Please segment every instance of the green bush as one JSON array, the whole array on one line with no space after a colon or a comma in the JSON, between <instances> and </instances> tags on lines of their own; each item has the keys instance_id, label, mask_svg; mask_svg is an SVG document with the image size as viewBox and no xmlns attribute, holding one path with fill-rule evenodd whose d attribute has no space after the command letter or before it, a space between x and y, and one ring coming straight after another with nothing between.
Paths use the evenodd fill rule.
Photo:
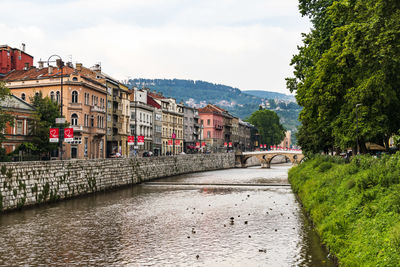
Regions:
<instances>
[{"instance_id":1,"label":"green bush","mask_svg":"<svg viewBox=\"0 0 400 267\"><path fill-rule=\"evenodd\" d=\"M299 197L305 209L309 214L323 242L338 259L339 263L344 266L400 266L400 153L389 156L383 156L380 160L370 156L356 156L349 164L345 164L343 159L335 157L319 156L311 157L305 162L289 170L289 180L292 185L293 190Z\"/></svg>"}]
</instances>

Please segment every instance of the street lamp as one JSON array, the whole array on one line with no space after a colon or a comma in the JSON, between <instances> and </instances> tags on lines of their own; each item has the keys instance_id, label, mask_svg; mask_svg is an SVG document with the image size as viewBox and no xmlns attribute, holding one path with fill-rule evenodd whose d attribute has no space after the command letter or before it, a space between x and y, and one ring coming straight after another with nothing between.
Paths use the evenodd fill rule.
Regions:
<instances>
[{"instance_id":1,"label":"street lamp","mask_svg":"<svg viewBox=\"0 0 400 267\"><path fill-rule=\"evenodd\" d=\"M362 105L360 104L356 104L355 108L356 106L356 135L357 151L357 155L360 154L359 151L359 144L358 129L358 107Z\"/></svg>"},{"instance_id":2,"label":"street lamp","mask_svg":"<svg viewBox=\"0 0 400 267\"><path fill-rule=\"evenodd\" d=\"M61 93L60 104L60 116L62 119L63 115L63 71L64 63L59 55L51 55L48 59L47 63L49 68L50 64L50 62L56 62L57 67L61 70L61 76L60 89ZM61 123L60 126L60 140L59 144L60 154L60 160L62 160L63 148L62 150L63 144L63 123ZM51 61L49 60L53 57L57 57L59 58L55 60L57 61Z\"/></svg>"}]
</instances>

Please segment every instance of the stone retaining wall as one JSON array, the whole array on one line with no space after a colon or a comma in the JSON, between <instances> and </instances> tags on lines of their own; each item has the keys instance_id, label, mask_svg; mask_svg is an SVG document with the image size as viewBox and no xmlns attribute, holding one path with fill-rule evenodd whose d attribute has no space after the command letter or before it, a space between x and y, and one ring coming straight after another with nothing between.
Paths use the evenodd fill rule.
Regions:
<instances>
[{"instance_id":1,"label":"stone retaining wall","mask_svg":"<svg viewBox=\"0 0 400 267\"><path fill-rule=\"evenodd\" d=\"M220 154L180 155L172 157L158 157L131 159L108 159L86 160L49 161L6 163L0 163L0 211L10 210L30 205L44 203L110 189L126 185L135 184L153 179L188 173L220 169L233 168L235 162L234 153L222 153Z\"/></svg>"}]
</instances>

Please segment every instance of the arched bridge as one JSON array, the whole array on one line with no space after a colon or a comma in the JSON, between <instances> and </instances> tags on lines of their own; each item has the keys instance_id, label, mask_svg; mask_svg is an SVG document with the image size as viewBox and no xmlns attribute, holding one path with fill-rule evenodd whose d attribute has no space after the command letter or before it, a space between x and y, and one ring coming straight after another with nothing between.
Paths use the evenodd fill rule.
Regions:
<instances>
[{"instance_id":1,"label":"arched bridge","mask_svg":"<svg viewBox=\"0 0 400 267\"><path fill-rule=\"evenodd\" d=\"M235 157L236 165L240 165L242 168L246 167L246 160L252 157L257 157L261 164L262 169L263 168L270 168L270 165L273 158L280 155L280 156L284 156L290 160L293 164L297 164L301 162L304 158L304 156L301 151L283 150L272 150L268 151L264 151L244 152L236 152Z\"/></svg>"}]
</instances>

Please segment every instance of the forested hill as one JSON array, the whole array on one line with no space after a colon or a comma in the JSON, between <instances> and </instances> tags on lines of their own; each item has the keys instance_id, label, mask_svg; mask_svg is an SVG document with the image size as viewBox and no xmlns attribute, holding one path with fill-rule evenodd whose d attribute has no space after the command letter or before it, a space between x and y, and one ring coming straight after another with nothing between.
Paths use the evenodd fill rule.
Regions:
<instances>
[{"instance_id":1,"label":"forested hill","mask_svg":"<svg viewBox=\"0 0 400 267\"><path fill-rule=\"evenodd\" d=\"M139 79L128 80L130 87L135 86L139 88L145 87L161 92L166 96L172 97L179 101L185 102L190 99L192 99L198 104L203 101L203 102L216 104L229 105L257 103L261 103L261 98L253 95L246 94L237 88L219 84L215 84L203 81L172 79ZM218 103L222 101L224 103Z\"/></svg>"}]
</instances>

